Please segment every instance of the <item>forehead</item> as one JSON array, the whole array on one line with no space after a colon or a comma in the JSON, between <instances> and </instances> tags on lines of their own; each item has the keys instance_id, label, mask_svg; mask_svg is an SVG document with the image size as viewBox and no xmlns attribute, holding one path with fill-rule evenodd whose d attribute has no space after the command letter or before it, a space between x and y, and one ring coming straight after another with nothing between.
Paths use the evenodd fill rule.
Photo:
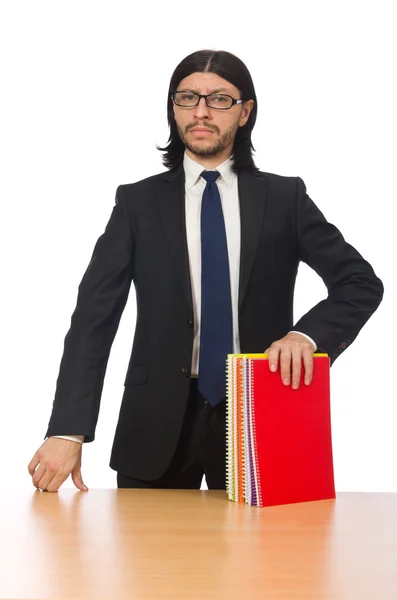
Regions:
<instances>
[{"instance_id":1,"label":"forehead","mask_svg":"<svg viewBox=\"0 0 397 600\"><path fill-rule=\"evenodd\" d=\"M214 73L206 72L207 73L195 72L180 81L177 87L178 90L188 90L203 94L207 94L216 91L220 91L235 96L239 94L239 89L225 79Z\"/></svg>"}]
</instances>

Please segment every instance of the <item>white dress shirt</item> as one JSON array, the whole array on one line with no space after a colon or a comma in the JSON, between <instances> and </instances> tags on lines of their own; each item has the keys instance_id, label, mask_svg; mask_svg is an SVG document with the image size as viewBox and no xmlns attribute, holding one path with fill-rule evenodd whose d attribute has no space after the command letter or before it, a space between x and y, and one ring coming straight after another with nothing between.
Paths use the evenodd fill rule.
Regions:
<instances>
[{"instance_id":1,"label":"white dress shirt","mask_svg":"<svg viewBox=\"0 0 397 600\"><path fill-rule=\"evenodd\" d=\"M233 353L240 353L240 346L238 320L238 297L241 241L240 234L240 218L237 174L231 170L232 156L214 169L207 169L202 165L190 158L185 152L183 162L185 174L185 199L186 229L193 303L194 325L193 351L191 369L191 377L198 377L199 367L200 326L201 310L201 204L206 182L201 176L202 170L217 170L220 174L216 182L219 190L225 224L229 261L233 323ZM52 436L83 443L85 436ZM317 348L315 343L307 334L297 332L307 338L314 346L314 353Z\"/></svg>"}]
</instances>

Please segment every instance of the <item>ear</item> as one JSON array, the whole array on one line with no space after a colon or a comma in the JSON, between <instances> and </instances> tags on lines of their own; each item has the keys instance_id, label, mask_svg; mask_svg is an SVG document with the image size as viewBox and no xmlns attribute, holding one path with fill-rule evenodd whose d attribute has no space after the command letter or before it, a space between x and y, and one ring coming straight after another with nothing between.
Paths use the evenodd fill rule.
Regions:
<instances>
[{"instance_id":1,"label":"ear","mask_svg":"<svg viewBox=\"0 0 397 600\"><path fill-rule=\"evenodd\" d=\"M239 125L240 127L244 126L247 122L249 118L251 112L254 105L254 100L250 99L242 104L242 111L240 116Z\"/></svg>"}]
</instances>

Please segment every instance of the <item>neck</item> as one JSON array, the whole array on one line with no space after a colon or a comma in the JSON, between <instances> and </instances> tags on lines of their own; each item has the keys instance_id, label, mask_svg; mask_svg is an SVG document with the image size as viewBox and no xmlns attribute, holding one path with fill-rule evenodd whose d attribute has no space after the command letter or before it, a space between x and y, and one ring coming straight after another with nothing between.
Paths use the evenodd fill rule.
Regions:
<instances>
[{"instance_id":1,"label":"neck","mask_svg":"<svg viewBox=\"0 0 397 600\"><path fill-rule=\"evenodd\" d=\"M186 152L187 156L196 162L208 169L216 169L216 167L226 161L232 154L232 150L226 150L212 157L208 157L195 154L186 148Z\"/></svg>"}]
</instances>

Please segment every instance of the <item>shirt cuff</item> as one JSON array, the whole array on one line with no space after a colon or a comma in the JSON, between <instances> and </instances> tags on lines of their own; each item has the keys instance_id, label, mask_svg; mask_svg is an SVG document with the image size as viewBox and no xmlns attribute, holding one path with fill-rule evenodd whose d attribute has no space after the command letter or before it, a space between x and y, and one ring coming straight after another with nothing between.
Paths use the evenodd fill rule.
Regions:
<instances>
[{"instance_id":1,"label":"shirt cuff","mask_svg":"<svg viewBox=\"0 0 397 600\"><path fill-rule=\"evenodd\" d=\"M83 444L85 435L75 436L70 436L58 435L50 436L51 437L53 437L65 439Z\"/></svg>"},{"instance_id":2,"label":"shirt cuff","mask_svg":"<svg viewBox=\"0 0 397 600\"><path fill-rule=\"evenodd\" d=\"M311 338L307 335L299 331L293 330L288 333L290 333L294 332L304 336L305 337L314 345L314 351L312 352L316 352L317 348L317 346L313 339Z\"/></svg>"}]
</instances>

